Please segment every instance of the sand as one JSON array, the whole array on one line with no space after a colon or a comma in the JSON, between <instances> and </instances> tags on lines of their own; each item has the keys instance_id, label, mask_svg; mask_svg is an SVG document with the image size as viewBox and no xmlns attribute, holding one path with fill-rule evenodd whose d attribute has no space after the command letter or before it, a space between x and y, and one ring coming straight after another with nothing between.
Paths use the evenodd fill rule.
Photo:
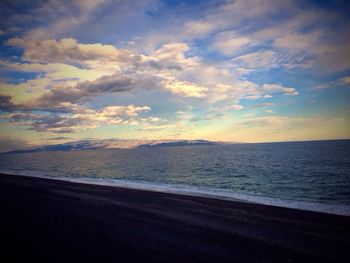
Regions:
<instances>
[{"instance_id":1,"label":"sand","mask_svg":"<svg viewBox=\"0 0 350 263\"><path fill-rule=\"evenodd\" d=\"M1 258L10 257L9 262L21 261L32 262L81 262L85 261L102 262L238 262L346 262L350 257L350 217L303 211L242 202L228 201L163 193L84 184L19 176L0 174L1 242Z\"/></svg>"}]
</instances>

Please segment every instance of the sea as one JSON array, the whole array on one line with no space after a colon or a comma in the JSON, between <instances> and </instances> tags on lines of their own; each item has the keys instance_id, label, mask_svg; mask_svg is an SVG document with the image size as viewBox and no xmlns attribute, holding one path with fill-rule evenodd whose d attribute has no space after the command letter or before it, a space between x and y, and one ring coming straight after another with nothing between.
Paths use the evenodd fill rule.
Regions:
<instances>
[{"instance_id":1,"label":"sea","mask_svg":"<svg viewBox=\"0 0 350 263\"><path fill-rule=\"evenodd\" d=\"M350 140L336 140L330 141L259 143L220 145L175 146L125 149L60 151L25 153L14 153L0 154L0 169L2 173L49 178L90 184L109 185L130 188L173 193L229 200L240 200L244 202L249 202L350 216Z\"/></svg>"}]
</instances>

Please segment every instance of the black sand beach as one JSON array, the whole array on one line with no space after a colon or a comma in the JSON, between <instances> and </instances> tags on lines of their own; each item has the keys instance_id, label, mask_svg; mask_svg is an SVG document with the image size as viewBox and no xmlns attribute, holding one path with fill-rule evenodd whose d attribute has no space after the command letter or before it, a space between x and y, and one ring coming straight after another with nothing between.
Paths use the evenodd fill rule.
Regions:
<instances>
[{"instance_id":1,"label":"black sand beach","mask_svg":"<svg viewBox=\"0 0 350 263\"><path fill-rule=\"evenodd\" d=\"M1 242L1 258L9 257L8 262L24 261L29 262L81 262L85 261L104 262L194 262L209 261L216 262L347 262L350 258L350 217L340 216L253 204L204 198L101 186L89 185L52 180L0 174Z\"/></svg>"}]
</instances>

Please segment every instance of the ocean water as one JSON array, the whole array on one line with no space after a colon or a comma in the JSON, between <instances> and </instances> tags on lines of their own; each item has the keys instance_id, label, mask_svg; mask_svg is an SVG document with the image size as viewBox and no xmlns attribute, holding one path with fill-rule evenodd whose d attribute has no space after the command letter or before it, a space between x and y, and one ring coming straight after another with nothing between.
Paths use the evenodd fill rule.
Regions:
<instances>
[{"instance_id":1,"label":"ocean water","mask_svg":"<svg viewBox=\"0 0 350 263\"><path fill-rule=\"evenodd\" d=\"M125 187L203 196L224 199L238 199L252 202L346 215L350 215L350 140L332 141L296 142L202 146L164 147L80 151L62 152L64 151L11 154L0 154L0 171L16 174L55 178L66 180L97 184L114 185Z\"/></svg>"}]
</instances>

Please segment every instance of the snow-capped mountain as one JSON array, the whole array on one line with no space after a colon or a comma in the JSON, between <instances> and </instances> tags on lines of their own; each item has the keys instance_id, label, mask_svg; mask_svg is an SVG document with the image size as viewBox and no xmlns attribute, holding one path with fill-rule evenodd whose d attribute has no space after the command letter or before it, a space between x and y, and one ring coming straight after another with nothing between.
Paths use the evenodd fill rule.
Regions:
<instances>
[{"instance_id":1,"label":"snow-capped mountain","mask_svg":"<svg viewBox=\"0 0 350 263\"><path fill-rule=\"evenodd\" d=\"M26 153L31 152L54 151L66 151L89 150L116 149L146 148L155 147L193 146L200 145L212 145L227 144L222 142L216 142L204 140L126 140L110 139L106 140L84 140L59 144L50 145L46 145L30 149L16 150L8 153Z\"/></svg>"}]
</instances>

